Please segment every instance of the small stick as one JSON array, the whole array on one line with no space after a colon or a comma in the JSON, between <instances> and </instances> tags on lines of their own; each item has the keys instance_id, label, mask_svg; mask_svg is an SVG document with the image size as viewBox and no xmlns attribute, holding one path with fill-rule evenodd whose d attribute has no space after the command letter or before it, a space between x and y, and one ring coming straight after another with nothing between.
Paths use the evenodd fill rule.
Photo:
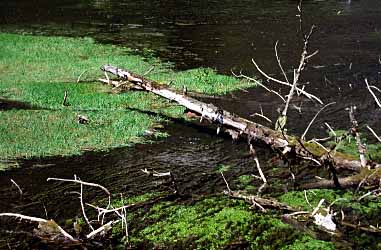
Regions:
<instances>
[{"instance_id":1,"label":"small stick","mask_svg":"<svg viewBox=\"0 0 381 250\"><path fill-rule=\"evenodd\" d=\"M336 133L332 128L327 122L323 123L326 125L332 134L336 137L337 137L337 134Z\"/></svg>"},{"instance_id":2,"label":"small stick","mask_svg":"<svg viewBox=\"0 0 381 250\"><path fill-rule=\"evenodd\" d=\"M77 83L81 82L80 81L80 79L85 72L87 72L87 70L84 70L79 76L77 79Z\"/></svg>"},{"instance_id":3,"label":"small stick","mask_svg":"<svg viewBox=\"0 0 381 250\"><path fill-rule=\"evenodd\" d=\"M267 117L263 115L258 113L253 113L255 114L250 115L251 117L258 116L264 119L270 123L272 123L272 120L271 120Z\"/></svg>"},{"instance_id":4,"label":"small stick","mask_svg":"<svg viewBox=\"0 0 381 250\"><path fill-rule=\"evenodd\" d=\"M358 123L354 116L354 111L356 107L351 106L349 110L349 114L350 120L352 124L351 132L354 137L355 137L358 150L360 157L361 168L362 167L366 167L367 163L367 161L365 155L366 148L361 142L360 135L358 129Z\"/></svg>"},{"instance_id":5,"label":"small stick","mask_svg":"<svg viewBox=\"0 0 381 250\"><path fill-rule=\"evenodd\" d=\"M18 189L21 196L23 195L23 192L19 185L12 179L9 180L18 188Z\"/></svg>"},{"instance_id":6,"label":"small stick","mask_svg":"<svg viewBox=\"0 0 381 250\"><path fill-rule=\"evenodd\" d=\"M309 201L307 197L307 193L305 189L304 192L304 196L307 203L311 208L312 206Z\"/></svg>"},{"instance_id":7,"label":"small stick","mask_svg":"<svg viewBox=\"0 0 381 250\"><path fill-rule=\"evenodd\" d=\"M314 216L318 211L322 204L324 203L325 199L321 199L318 204L316 208L315 208L311 214L311 216Z\"/></svg>"},{"instance_id":8,"label":"small stick","mask_svg":"<svg viewBox=\"0 0 381 250\"><path fill-rule=\"evenodd\" d=\"M367 129L371 131L372 133L376 138L379 142L381 142L381 138L377 135L373 129L367 125L367 127L366 125Z\"/></svg>"},{"instance_id":9,"label":"small stick","mask_svg":"<svg viewBox=\"0 0 381 250\"><path fill-rule=\"evenodd\" d=\"M108 190L108 189L98 184L87 182L82 181L75 179L69 179L53 178L47 178L47 181L52 181L50 180L59 181L68 182L72 182L85 185L88 186L98 187L100 188L107 193L107 195L111 196L111 194Z\"/></svg>"},{"instance_id":10,"label":"small stick","mask_svg":"<svg viewBox=\"0 0 381 250\"><path fill-rule=\"evenodd\" d=\"M67 106L67 100L68 94L67 90L65 90L64 95L64 96L62 104L63 106Z\"/></svg>"},{"instance_id":11,"label":"small stick","mask_svg":"<svg viewBox=\"0 0 381 250\"><path fill-rule=\"evenodd\" d=\"M319 146L323 149L328 153L330 153L330 150L329 150L315 139L308 141L314 143ZM327 138L330 139L330 138L331 137Z\"/></svg>"},{"instance_id":12,"label":"small stick","mask_svg":"<svg viewBox=\"0 0 381 250\"><path fill-rule=\"evenodd\" d=\"M278 46L278 41L276 41L274 48L276 56L277 61L280 68L282 72L283 76L284 76L287 83L290 83L286 74L282 66L280 59L278 55L277 44Z\"/></svg>"},{"instance_id":13,"label":"small stick","mask_svg":"<svg viewBox=\"0 0 381 250\"><path fill-rule=\"evenodd\" d=\"M49 220L43 219L41 218L28 216L20 214L14 213L0 213L0 217L3 216L14 217L31 221L36 222L48 223L49 221ZM50 220L51 221L53 221L56 225L58 229L61 233L63 235L69 239L73 241L76 241L73 237L64 230L57 224L52 220Z\"/></svg>"},{"instance_id":14,"label":"small stick","mask_svg":"<svg viewBox=\"0 0 381 250\"><path fill-rule=\"evenodd\" d=\"M322 111L327 107L331 105L336 104L336 102L333 102L329 103L324 106L318 111L310 122L306 129L301 137L302 140L305 140L305 136L309 129L312 124L320 113Z\"/></svg>"},{"instance_id":15,"label":"small stick","mask_svg":"<svg viewBox=\"0 0 381 250\"><path fill-rule=\"evenodd\" d=\"M252 62L256 68L262 75L268 79L277 83L291 87L292 87L292 84L282 81L279 80L272 77L271 77L261 70L253 58L252 61ZM318 102L321 104L323 104L323 102L317 97L309 93L298 87L296 87L297 92L298 91L307 97L307 98L316 100Z\"/></svg>"},{"instance_id":16,"label":"small stick","mask_svg":"<svg viewBox=\"0 0 381 250\"><path fill-rule=\"evenodd\" d=\"M261 169L259 161L255 150L251 143L250 144L250 153L254 156L254 160L256 164L257 168L259 172L263 182L266 183L267 183L267 180Z\"/></svg>"},{"instance_id":17,"label":"small stick","mask_svg":"<svg viewBox=\"0 0 381 250\"><path fill-rule=\"evenodd\" d=\"M95 235L101 232L106 230L112 226L112 224L119 222L121 220L116 220L118 221L111 221L100 227L87 235L86 238L89 239L93 238Z\"/></svg>"},{"instance_id":18,"label":"small stick","mask_svg":"<svg viewBox=\"0 0 381 250\"><path fill-rule=\"evenodd\" d=\"M108 82L110 82L110 79L106 71L104 71L104 74Z\"/></svg>"},{"instance_id":19,"label":"small stick","mask_svg":"<svg viewBox=\"0 0 381 250\"><path fill-rule=\"evenodd\" d=\"M153 66L144 73L143 74L142 76L144 76L150 73L155 67L156 66Z\"/></svg>"},{"instance_id":20,"label":"small stick","mask_svg":"<svg viewBox=\"0 0 381 250\"><path fill-rule=\"evenodd\" d=\"M379 169L376 169L374 172L369 175L365 176L361 181L355 191L356 192L358 192L362 185L370 178L374 175L376 174Z\"/></svg>"},{"instance_id":21,"label":"small stick","mask_svg":"<svg viewBox=\"0 0 381 250\"><path fill-rule=\"evenodd\" d=\"M365 78L365 82L367 86L368 91L370 92L378 106L381 108L381 104L380 101L371 89L371 87L369 86L367 78Z\"/></svg>"},{"instance_id":22,"label":"small stick","mask_svg":"<svg viewBox=\"0 0 381 250\"><path fill-rule=\"evenodd\" d=\"M234 76L238 78L244 78L250 81L254 82L258 85L266 90L271 93L274 93L275 94L283 100L283 102L287 102L286 101L282 95L275 91L270 89L263 84L259 81L255 79L241 74L239 75L235 74L232 70L233 77Z\"/></svg>"},{"instance_id":23,"label":"small stick","mask_svg":"<svg viewBox=\"0 0 381 250\"><path fill-rule=\"evenodd\" d=\"M80 195L80 201L82 212L83 215L86 222L89 226L92 231L94 231L94 229L90 223L85 211L83 200L83 185L81 182L80 187L81 187L80 190L81 188Z\"/></svg>"},{"instance_id":24,"label":"small stick","mask_svg":"<svg viewBox=\"0 0 381 250\"><path fill-rule=\"evenodd\" d=\"M222 176L227 188L229 193L232 193L232 190L231 190L227 181L224 176L223 172L220 172Z\"/></svg>"}]
</instances>

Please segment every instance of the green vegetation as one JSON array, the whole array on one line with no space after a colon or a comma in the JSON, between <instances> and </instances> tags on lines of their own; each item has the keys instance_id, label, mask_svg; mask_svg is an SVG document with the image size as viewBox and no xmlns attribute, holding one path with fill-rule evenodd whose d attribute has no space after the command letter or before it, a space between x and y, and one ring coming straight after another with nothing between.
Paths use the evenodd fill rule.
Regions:
<instances>
[{"instance_id":1,"label":"green vegetation","mask_svg":"<svg viewBox=\"0 0 381 250\"><path fill-rule=\"evenodd\" d=\"M356 159L360 159L359 158L358 148L356 144L356 139L352 137L354 136L349 135L343 140L338 143L336 148L338 152L344 153L352 156ZM377 162L381 162L381 145L380 143L374 144L369 144L367 143L367 139L364 135L360 133L360 136L363 144L366 144L367 146L366 154L368 155L368 159L371 159ZM338 138L344 135L347 131L342 130L338 130L334 132ZM333 142L328 143L331 145L336 144ZM331 132L330 135L332 136Z\"/></svg>"},{"instance_id":2,"label":"green vegetation","mask_svg":"<svg viewBox=\"0 0 381 250\"><path fill-rule=\"evenodd\" d=\"M248 205L241 201L234 200L224 197L212 197L197 201L191 204L179 204L175 202L161 202L148 209L138 211L133 216L132 226L130 224L130 232L129 243L136 247L143 246L151 248L170 248L201 249L220 249L232 247L256 249L333 249L333 244L313 239L307 235L296 231L291 227L273 215L258 214L250 210ZM117 234L121 234L122 230L114 231L114 238L120 238Z\"/></svg>"},{"instance_id":3,"label":"green vegetation","mask_svg":"<svg viewBox=\"0 0 381 250\"><path fill-rule=\"evenodd\" d=\"M196 69L183 72L174 72L169 63L164 63L149 55L145 58L135 55L127 48L97 44L90 38L79 39L55 37L27 36L0 33L0 101L14 100L29 104L23 109L0 110L0 136L2 140L0 147L0 156L5 159L10 159L79 154L85 150L106 150L110 148L130 145L137 142L142 142L147 130L152 130L159 123L165 120L165 115L179 116L184 109L176 106L170 106L164 101L148 93L130 91L126 93L118 94L112 93L110 87L101 84L96 80L103 75L99 67L105 64L112 64L143 75L152 65L155 67L148 77L165 83L171 83L171 87L180 88L187 84L188 90L212 94L222 94L238 88L251 86L246 82L239 81L231 77L218 75L212 69ZM89 118L89 124L78 124L76 115L83 115ZM68 95L66 106L62 105L65 91ZM164 136L161 132L155 131L154 136ZM153 111L153 115L139 111ZM81 74L80 83L75 83Z\"/></svg>"},{"instance_id":4,"label":"green vegetation","mask_svg":"<svg viewBox=\"0 0 381 250\"><path fill-rule=\"evenodd\" d=\"M378 214L381 208L381 197L368 196L368 197L358 202L358 198L365 194L364 192L354 193L352 191L344 190L318 189L314 189L306 191L307 198L312 207L309 206L307 202L303 191L294 191L288 192L280 196L278 200L291 206L300 208L305 211L312 211L317 205L321 199L325 199L327 206L333 204L334 211L338 211L343 210L347 216L350 215L354 218L361 217L362 223L368 223L372 225L375 223L374 219L378 218Z\"/></svg>"}]
</instances>

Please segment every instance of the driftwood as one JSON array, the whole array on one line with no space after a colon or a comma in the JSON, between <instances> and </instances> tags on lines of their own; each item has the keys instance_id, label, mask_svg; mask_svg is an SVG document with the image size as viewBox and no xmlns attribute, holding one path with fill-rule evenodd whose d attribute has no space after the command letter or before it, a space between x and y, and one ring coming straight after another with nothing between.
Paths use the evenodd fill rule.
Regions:
<instances>
[{"instance_id":1,"label":"driftwood","mask_svg":"<svg viewBox=\"0 0 381 250\"><path fill-rule=\"evenodd\" d=\"M285 157L294 156L300 159L309 160L320 166L326 166L328 161L333 163L335 167L360 171L362 168L360 161L356 160L349 156L342 154L331 155L322 150L316 153L311 153L318 151L311 144L292 136L287 135L262 125L237 116L212 104L208 104L187 96L182 92L171 89L167 86L122 69L109 65L104 65L101 69L106 72L108 72L145 90L175 102L185 107L195 113L201 116L201 120L205 119L217 124L223 128L234 137L247 137L249 144L257 140L261 141L268 145ZM373 163L373 167L378 167L381 165Z\"/></svg>"}]
</instances>

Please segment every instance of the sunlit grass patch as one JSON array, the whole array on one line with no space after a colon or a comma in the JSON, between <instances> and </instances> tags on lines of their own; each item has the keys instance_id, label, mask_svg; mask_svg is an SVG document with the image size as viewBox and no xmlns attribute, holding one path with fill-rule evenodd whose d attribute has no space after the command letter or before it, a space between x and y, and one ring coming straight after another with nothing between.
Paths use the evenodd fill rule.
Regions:
<instances>
[{"instance_id":1,"label":"sunlit grass patch","mask_svg":"<svg viewBox=\"0 0 381 250\"><path fill-rule=\"evenodd\" d=\"M171 104L152 94L143 92L111 93L111 87L98 83L98 78L105 77L99 68L106 63L129 70L141 75L153 66L155 67L147 77L179 89L186 85L190 91L202 92L209 94L220 94L243 87L249 87L248 83L226 76L219 75L210 69L198 69L181 72L175 72L169 63L164 63L148 54L145 58L133 54L130 49L116 46L96 44L91 38L73 38L30 36L2 33L0 37L0 98L28 103L30 110L0 110L1 125L0 136L3 140L0 149L0 158L39 157L50 155L67 155L78 154L84 150L103 150L114 147L130 145L136 142L141 142L146 130L165 119L160 114L180 117L184 108ZM88 116L91 121L86 125L77 123L76 118L78 114ZM67 100L62 103L66 92Z\"/></svg>"}]
</instances>

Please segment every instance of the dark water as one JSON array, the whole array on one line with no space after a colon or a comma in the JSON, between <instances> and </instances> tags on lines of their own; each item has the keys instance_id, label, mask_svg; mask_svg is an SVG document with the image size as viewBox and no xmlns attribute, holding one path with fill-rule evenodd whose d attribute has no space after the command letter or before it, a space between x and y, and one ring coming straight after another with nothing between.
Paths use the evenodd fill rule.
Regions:
<instances>
[{"instance_id":1,"label":"dark water","mask_svg":"<svg viewBox=\"0 0 381 250\"><path fill-rule=\"evenodd\" d=\"M90 36L101 42L121 45L134 48L140 53L151 48L157 56L175 63L176 68L180 70L203 66L214 68L221 73L230 74L231 70L252 75L256 73L250 60L254 57L264 70L276 76L281 77L274 53L274 44L279 39L279 54L285 69L291 78L292 70L298 63L301 46L296 7L298 1L241 0L203 1L170 1L147 0L143 1L101 0L96 1L40 0L0 1L0 30L4 31L51 35L76 36ZM151 145L138 145L132 148L114 150L108 153L88 153L80 157L56 158L21 162L22 170L14 170L0 173L0 211L24 212L36 216L44 216L44 205L50 217L62 218L73 216L79 211L78 200L69 192L75 190L73 185L46 182L46 177L72 178L75 173L84 180L106 185L112 191L134 195L154 190L165 190L169 188L159 180L150 180L139 169L150 168L160 171L173 171L178 180L183 193L210 193L219 192L226 187L216 171L217 165L228 164L235 166L227 178L232 181L239 175L254 171L254 164L246 157L247 149L244 144L235 144L210 132L180 123L165 126L171 137ZM347 128L349 122L345 108L355 104L358 108L357 118L362 125L368 124L381 135L380 112L365 87L364 78L368 78L372 84L380 87L381 23L381 5L379 0L342 0L312 1L304 0L304 23L307 28L312 24L318 26L310 43L311 51L318 49L320 53L311 60L302 78L307 90L317 95L326 103L334 101L338 103L325 111L315 122L309 136L326 134L323 124L326 120L335 128ZM247 118L262 108L266 115L273 119L277 116L277 108L282 102L276 97L261 89L236 92L221 99L210 99L216 104ZM295 109L290 111L289 127L297 134L301 134L311 119L322 106L300 97L295 99L294 104L303 108L301 116ZM21 186L25 193L22 200L10 182L11 177ZM266 163L270 155L265 151L260 154L266 172Z\"/></svg>"}]
</instances>

